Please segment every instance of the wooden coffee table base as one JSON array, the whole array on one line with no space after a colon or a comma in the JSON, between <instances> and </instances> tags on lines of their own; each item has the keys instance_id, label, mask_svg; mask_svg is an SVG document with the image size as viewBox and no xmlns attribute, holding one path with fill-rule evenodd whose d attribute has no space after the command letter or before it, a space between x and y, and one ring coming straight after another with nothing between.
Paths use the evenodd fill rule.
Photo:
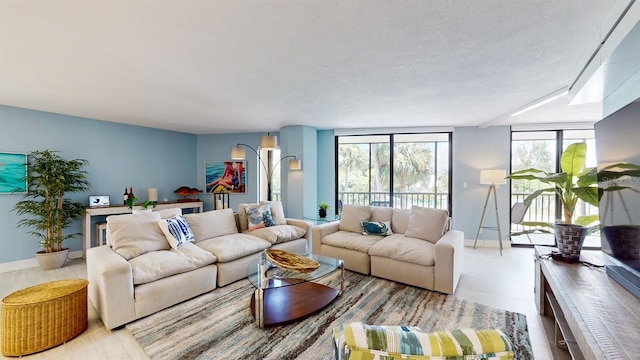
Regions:
<instances>
[{"instance_id":1,"label":"wooden coffee table base","mask_svg":"<svg viewBox=\"0 0 640 360\"><path fill-rule=\"evenodd\" d=\"M293 285L262 290L258 288L251 298L251 310L254 317L256 317L256 297L262 291L263 303L263 327L269 327L282 325L303 319L319 311L336 299L340 292L339 290L320 284L312 282L303 282Z\"/></svg>"}]
</instances>

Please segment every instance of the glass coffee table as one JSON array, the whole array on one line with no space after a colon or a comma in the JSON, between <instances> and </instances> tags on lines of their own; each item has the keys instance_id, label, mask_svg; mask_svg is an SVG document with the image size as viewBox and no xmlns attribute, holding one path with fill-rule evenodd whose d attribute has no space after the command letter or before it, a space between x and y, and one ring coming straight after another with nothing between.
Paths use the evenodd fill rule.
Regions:
<instances>
[{"instance_id":1,"label":"glass coffee table","mask_svg":"<svg viewBox=\"0 0 640 360\"><path fill-rule=\"evenodd\" d=\"M306 257L319 262L319 268L307 274L279 268L268 261L263 253L249 264L247 272L249 281L256 289L251 300L251 310L256 320L256 324L261 328L282 325L303 319L319 311L328 305L344 291L344 266L342 260L314 254L302 254ZM314 282L334 272L339 269L341 282L340 290Z\"/></svg>"}]
</instances>

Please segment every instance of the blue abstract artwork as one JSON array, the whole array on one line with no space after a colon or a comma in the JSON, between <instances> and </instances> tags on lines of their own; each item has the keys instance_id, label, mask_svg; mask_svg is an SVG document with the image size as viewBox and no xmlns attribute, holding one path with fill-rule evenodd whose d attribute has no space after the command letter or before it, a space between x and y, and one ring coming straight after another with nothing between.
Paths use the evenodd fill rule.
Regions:
<instances>
[{"instance_id":1,"label":"blue abstract artwork","mask_svg":"<svg viewBox=\"0 0 640 360\"><path fill-rule=\"evenodd\" d=\"M0 194L15 193L26 193L27 156L26 154L14 153L0 153Z\"/></svg>"}]
</instances>

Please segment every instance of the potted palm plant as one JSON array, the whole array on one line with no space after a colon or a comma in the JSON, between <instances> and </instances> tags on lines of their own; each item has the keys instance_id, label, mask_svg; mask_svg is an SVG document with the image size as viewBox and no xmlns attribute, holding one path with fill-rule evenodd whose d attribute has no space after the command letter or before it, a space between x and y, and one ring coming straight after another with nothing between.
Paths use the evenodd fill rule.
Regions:
<instances>
[{"instance_id":1,"label":"potted palm plant","mask_svg":"<svg viewBox=\"0 0 640 360\"><path fill-rule=\"evenodd\" d=\"M12 209L19 215L27 215L17 222L18 227L28 227L33 229L29 233L40 239L40 245L43 250L37 252L36 257L41 267L47 270L61 267L67 258L68 248L62 248L62 241L80 234L63 234L64 229L84 215L85 208L83 203L70 200L64 196L69 193L87 191L90 187L86 177L86 173L83 169L88 162L82 159L66 160L54 151L45 150L29 152L28 157L28 172L26 176L27 191Z\"/></svg>"},{"instance_id":2,"label":"potted palm plant","mask_svg":"<svg viewBox=\"0 0 640 360\"><path fill-rule=\"evenodd\" d=\"M571 256L579 255L585 236L598 229L600 225L592 225L599 220L599 215L587 215L574 218L574 214L578 200L582 200L591 205L599 206L599 199L604 191L617 191L628 187L620 186L609 187L604 189L598 187L598 178L616 179L625 176L637 176L640 172L640 167L627 164L613 164L601 169L599 173L595 167L585 167L587 147L586 143L575 143L568 146L566 150L562 153L560 162L561 168L561 173L550 173L539 169L531 168L514 172L506 177L513 180L521 180L538 181L543 184L543 188L535 191L524 200L525 205L530 205L535 198L545 193L555 193L561 202L562 208L562 219L558 219L556 223L536 222L523 222L522 225L533 227L534 229L523 231L512 235L526 234L538 231L550 233L554 229L559 250L563 254Z\"/></svg>"}]
</instances>

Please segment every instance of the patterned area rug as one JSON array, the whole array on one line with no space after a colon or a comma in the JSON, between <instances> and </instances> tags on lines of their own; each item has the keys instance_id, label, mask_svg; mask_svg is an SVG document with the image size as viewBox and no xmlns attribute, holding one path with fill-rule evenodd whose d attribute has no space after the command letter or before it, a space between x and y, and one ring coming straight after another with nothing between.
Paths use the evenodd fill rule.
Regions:
<instances>
[{"instance_id":1,"label":"patterned area rug","mask_svg":"<svg viewBox=\"0 0 640 360\"><path fill-rule=\"evenodd\" d=\"M333 358L332 328L344 322L360 321L368 324L387 325L406 325L419 326L425 331L448 330L459 328L499 328L512 340L516 351L515 358L520 360L533 359L525 315L496 309L457 298L373 277L345 271L345 292L324 310L302 321L285 326L263 329L257 328L248 306L254 289L246 279L218 289L129 324L125 326L152 359L306 359L313 360ZM325 279L324 283L339 288L339 276L336 272Z\"/></svg>"}]
</instances>

